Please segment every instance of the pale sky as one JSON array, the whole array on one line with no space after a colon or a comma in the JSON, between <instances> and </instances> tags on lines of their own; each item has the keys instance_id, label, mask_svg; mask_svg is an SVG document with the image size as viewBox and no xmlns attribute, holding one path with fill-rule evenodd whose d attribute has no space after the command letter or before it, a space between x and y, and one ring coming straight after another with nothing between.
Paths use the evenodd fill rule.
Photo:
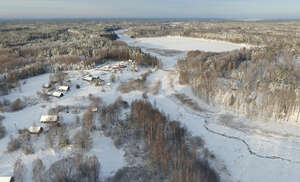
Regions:
<instances>
[{"instance_id":1,"label":"pale sky","mask_svg":"<svg viewBox=\"0 0 300 182\"><path fill-rule=\"evenodd\" d=\"M284 19L293 18L300 18L300 0L0 0L0 18L69 18L90 17L113 18L169 18L185 18L189 17L200 18L261 18L275 19L280 18Z\"/></svg>"}]
</instances>

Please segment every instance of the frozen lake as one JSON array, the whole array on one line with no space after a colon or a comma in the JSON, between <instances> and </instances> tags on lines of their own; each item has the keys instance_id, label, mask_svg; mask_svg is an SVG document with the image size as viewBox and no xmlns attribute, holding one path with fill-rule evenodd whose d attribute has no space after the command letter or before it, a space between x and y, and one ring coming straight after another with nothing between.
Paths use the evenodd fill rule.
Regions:
<instances>
[{"instance_id":1,"label":"frozen lake","mask_svg":"<svg viewBox=\"0 0 300 182\"><path fill-rule=\"evenodd\" d=\"M143 47L148 47L160 49L167 49L185 51L196 50L214 52L221 52L230 51L243 48L249 46L247 46L243 44L236 44L232 43L213 40L200 39L196 38L192 38L176 36L167 36L165 37L143 38L135 39L135 42L136 46Z\"/></svg>"}]
</instances>

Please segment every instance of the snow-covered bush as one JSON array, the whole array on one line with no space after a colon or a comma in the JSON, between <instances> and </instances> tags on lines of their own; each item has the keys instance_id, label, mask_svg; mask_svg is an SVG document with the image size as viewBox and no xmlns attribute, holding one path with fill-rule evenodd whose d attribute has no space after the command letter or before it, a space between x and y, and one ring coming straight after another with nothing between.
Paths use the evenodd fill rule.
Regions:
<instances>
[{"instance_id":1,"label":"snow-covered bush","mask_svg":"<svg viewBox=\"0 0 300 182\"><path fill-rule=\"evenodd\" d=\"M82 129L78 131L74 136L72 140L73 146L78 149L79 149L83 152L84 151L89 151L92 147L92 138L89 131L85 129Z\"/></svg>"},{"instance_id":2,"label":"snow-covered bush","mask_svg":"<svg viewBox=\"0 0 300 182\"><path fill-rule=\"evenodd\" d=\"M70 144L70 142L68 130L67 125L61 125L63 126L59 127L58 132L58 143L59 147L63 147L61 148L65 147Z\"/></svg>"},{"instance_id":3,"label":"snow-covered bush","mask_svg":"<svg viewBox=\"0 0 300 182\"><path fill-rule=\"evenodd\" d=\"M34 149L31 143L30 142L26 142L22 144L22 150L25 155L29 155L34 153Z\"/></svg>"},{"instance_id":4,"label":"snow-covered bush","mask_svg":"<svg viewBox=\"0 0 300 182\"><path fill-rule=\"evenodd\" d=\"M12 136L8 144L7 145L7 151L9 152L13 152L17 150L21 147L21 143L20 138L14 138Z\"/></svg>"},{"instance_id":5,"label":"snow-covered bush","mask_svg":"<svg viewBox=\"0 0 300 182\"><path fill-rule=\"evenodd\" d=\"M21 110L25 107L25 103L20 99L19 98L17 99L13 102L11 103L10 110L13 112Z\"/></svg>"},{"instance_id":6,"label":"snow-covered bush","mask_svg":"<svg viewBox=\"0 0 300 182\"><path fill-rule=\"evenodd\" d=\"M0 140L6 136L6 130L5 127L3 126L2 119L0 118ZM1 116L0 116L1 117Z\"/></svg>"},{"instance_id":7,"label":"snow-covered bush","mask_svg":"<svg viewBox=\"0 0 300 182\"><path fill-rule=\"evenodd\" d=\"M16 182L22 182L24 181L24 177L26 170L26 168L22 160L21 159L17 159L14 165L13 171L13 175L15 179Z\"/></svg>"},{"instance_id":8,"label":"snow-covered bush","mask_svg":"<svg viewBox=\"0 0 300 182\"><path fill-rule=\"evenodd\" d=\"M41 159L37 158L39 159L35 159L32 164L32 178L33 182L43 182L43 176L45 171L45 167Z\"/></svg>"},{"instance_id":9,"label":"snow-covered bush","mask_svg":"<svg viewBox=\"0 0 300 182\"><path fill-rule=\"evenodd\" d=\"M95 127L95 122L94 117L95 117L94 113L91 109L87 109L84 114L82 120L82 128L86 129L90 131L92 131Z\"/></svg>"}]
</instances>

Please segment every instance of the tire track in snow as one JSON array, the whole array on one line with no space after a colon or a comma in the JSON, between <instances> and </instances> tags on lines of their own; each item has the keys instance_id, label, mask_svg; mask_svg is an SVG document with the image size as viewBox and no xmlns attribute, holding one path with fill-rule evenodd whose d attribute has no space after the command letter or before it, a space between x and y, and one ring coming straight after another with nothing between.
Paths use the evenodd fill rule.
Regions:
<instances>
[{"instance_id":1,"label":"tire track in snow","mask_svg":"<svg viewBox=\"0 0 300 182\"><path fill-rule=\"evenodd\" d=\"M237 140L246 145L247 149L250 154L255 156L259 158L267 159L280 160L295 163L300 164L300 161L294 161L290 159L285 158L273 155L267 156L269 155L262 155L252 150L249 144L244 140L238 137L227 135L223 133L218 132L211 129L206 125L208 124L204 124L203 126L208 132L227 138Z\"/></svg>"}]
</instances>

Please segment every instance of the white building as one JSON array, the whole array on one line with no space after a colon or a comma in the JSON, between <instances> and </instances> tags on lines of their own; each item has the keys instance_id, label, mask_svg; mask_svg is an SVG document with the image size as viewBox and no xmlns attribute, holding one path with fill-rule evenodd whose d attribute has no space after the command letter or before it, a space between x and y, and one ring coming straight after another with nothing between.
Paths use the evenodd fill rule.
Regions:
<instances>
[{"instance_id":1,"label":"white building","mask_svg":"<svg viewBox=\"0 0 300 182\"><path fill-rule=\"evenodd\" d=\"M53 92L53 94L51 94L55 97L59 97L58 98L63 96L63 93L61 92Z\"/></svg>"},{"instance_id":2,"label":"white building","mask_svg":"<svg viewBox=\"0 0 300 182\"><path fill-rule=\"evenodd\" d=\"M66 92L69 91L70 87L68 86L60 86L58 89L58 91L62 92Z\"/></svg>"},{"instance_id":3,"label":"white building","mask_svg":"<svg viewBox=\"0 0 300 182\"><path fill-rule=\"evenodd\" d=\"M40 122L43 123L57 123L59 118L58 115L42 115L40 119Z\"/></svg>"}]
</instances>

